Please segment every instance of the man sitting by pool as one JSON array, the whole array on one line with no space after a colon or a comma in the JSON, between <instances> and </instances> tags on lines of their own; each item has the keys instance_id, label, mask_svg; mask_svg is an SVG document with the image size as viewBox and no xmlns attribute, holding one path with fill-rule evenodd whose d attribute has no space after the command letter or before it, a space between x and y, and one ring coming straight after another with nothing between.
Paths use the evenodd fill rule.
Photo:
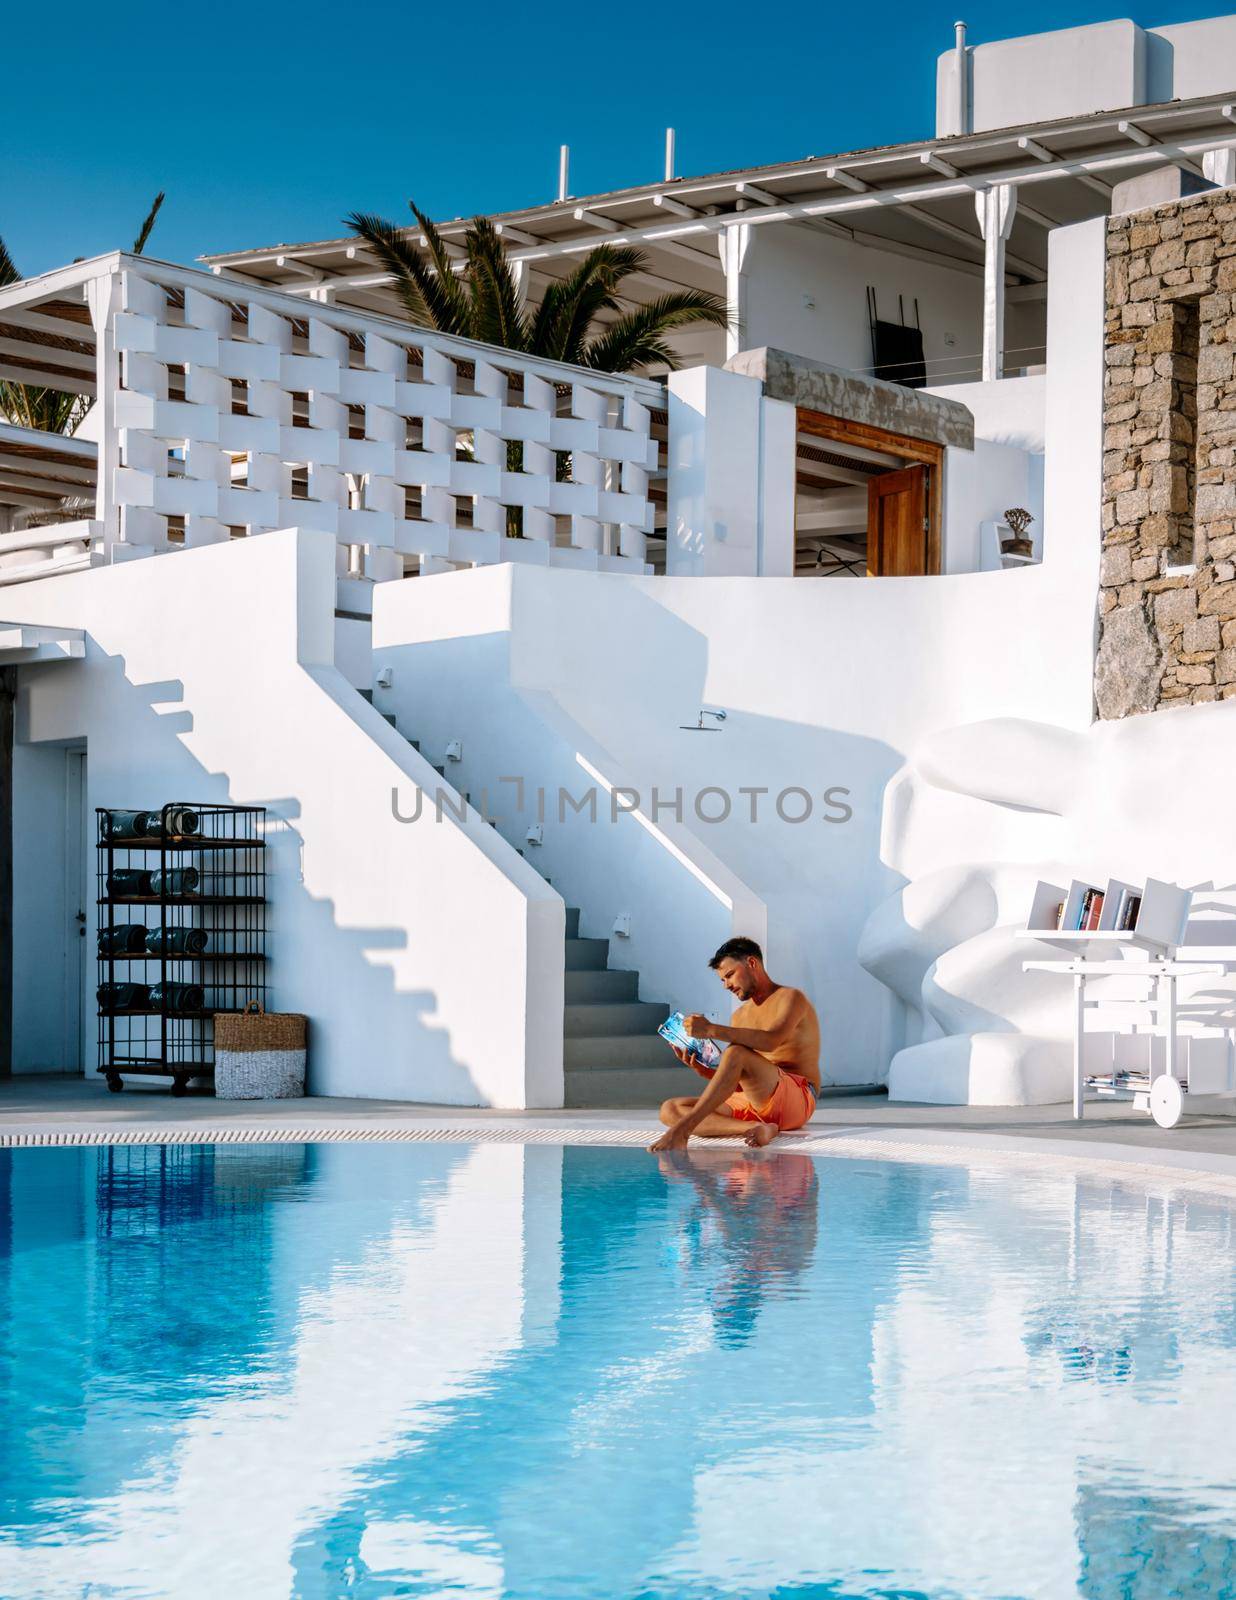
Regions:
<instances>
[{"instance_id":1,"label":"man sitting by pool","mask_svg":"<svg viewBox=\"0 0 1236 1600\"><path fill-rule=\"evenodd\" d=\"M767 973L759 945L749 938L735 937L723 944L709 963L727 989L742 1001L727 1026L695 1013L684 1018L687 1031L695 1038L711 1038L726 1046L719 1065L711 1071L696 1064L680 1047L673 1050L680 1060L710 1082L702 1095L670 1098L660 1107L660 1119L668 1131L649 1147L655 1152L684 1147L692 1134L704 1137L734 1137L750 1124L745 1143L759 1148L772 1142L779 1132L801 1128L814 1113L819 1082L819 1025L815 1010L802 991L776 983Z\"/></svg>"}]
</instances>

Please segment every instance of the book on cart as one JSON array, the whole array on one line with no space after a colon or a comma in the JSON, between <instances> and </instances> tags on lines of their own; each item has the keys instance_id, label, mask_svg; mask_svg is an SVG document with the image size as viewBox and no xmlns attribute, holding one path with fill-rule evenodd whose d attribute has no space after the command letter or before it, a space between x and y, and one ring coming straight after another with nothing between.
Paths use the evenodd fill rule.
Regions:
<instances>
[{"instance_id":1,"label":"book on cart","mask_svg":"<svg viewBox=\"0 0 1236 1600\"><path fill-rule=\"evenodd\" d=\"M1120 948L1139 949L1159 958L1176 949L1183 941L1191 904L1191 891L1163 881L1148 878L1142 886L1113 877L1103 883L1075 878L1067 885L1042 880L1036 885L1022 936L1065 949L1079 956L1116 955Z\"/></svg>"}]
</instances>

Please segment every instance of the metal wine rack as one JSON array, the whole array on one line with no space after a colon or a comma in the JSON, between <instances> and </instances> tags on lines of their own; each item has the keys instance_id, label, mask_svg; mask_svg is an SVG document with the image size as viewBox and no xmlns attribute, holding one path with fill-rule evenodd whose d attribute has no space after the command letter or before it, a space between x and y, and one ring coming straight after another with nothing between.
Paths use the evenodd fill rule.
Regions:
<instances>
[{"instance_id":1,"label":"metal wine rack","mask_svg":"<svg viewBox=\"0 0 1236 1600\"><path fill-rule=\"evenodd\" d=\"M158 809L97 809L98 997L98 1067L112 1091L122 1090L124 1075L171 1077L173 1094L184 1094L190 1081L213 1076L213 1016L243 1010L249 1000L267 1001L265 808L174 801Z\"/></svg>"}]
</instances>

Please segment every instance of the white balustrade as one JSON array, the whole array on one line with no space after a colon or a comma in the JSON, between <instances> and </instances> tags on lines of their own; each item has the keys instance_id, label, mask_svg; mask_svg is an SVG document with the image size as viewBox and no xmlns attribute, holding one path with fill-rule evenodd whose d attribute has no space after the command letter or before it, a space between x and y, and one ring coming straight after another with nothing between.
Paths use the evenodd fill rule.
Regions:
<instances>
[{"instance_id":1,"label":"white balustrade","mask_svg":"<svg viewBox=\"0 0 1236 1600\"><path fill-rule=\"evenodd\" d=\"M180 541L190 547L290 526L324 530L340 542L340 573L377 580L507 560L644 572L646 536L654 526L647 484L659 461L650 410L663 403L660 387L646 380L589 372L286 296L241 283L121 257L103 314L99 348L115 351L113 402L102 420L115 434L112 481L101 486L99 515L109 553L161 551Z\"/></svg>"}]
</instances>

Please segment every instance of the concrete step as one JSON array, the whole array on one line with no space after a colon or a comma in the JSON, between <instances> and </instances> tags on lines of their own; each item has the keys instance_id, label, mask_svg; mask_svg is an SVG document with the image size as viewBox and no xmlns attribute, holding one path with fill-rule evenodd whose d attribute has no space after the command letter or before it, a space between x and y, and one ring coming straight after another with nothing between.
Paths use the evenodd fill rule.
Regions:
<instances>
[{"instance_id":1,"label":"concrete step","mask_svg":"<svg viewBox=\"0 0 1236 1600\"><path fill-rule=\"evenodd\" d=\"M374 692L372 688L362 689L358 691L362 698L372 704L373 700Z\"/></svg>"},{"instance_id":2,"label":"concrete step","mask_svg":"<svg viewBox=\"0 0 1236 1600\"><path fill-rule=\"evenodd\" d=\"M573 970L569 968L565 973L565 999L567 1006L599 1002L634 1001L638 999L638 974L634 972L605 970Z\"/></svg>"},{"instance_id":3,"label":"concrete step","mask_svg":"<svg viewBox=\"0 0 1236 1600\"><path fill-rule=\"evenodd\" d=\"M383 718L392 727L396 727L397 720L395 714L387 712L381 712L380 714Z\"/></svg>"},{"instance_id":4,"label":"concrete step","mask_svg":"<svg viewBox=\"0 0 1236 1600\"><path fill-rule=\"evenodd\" d=\"M701 1081L686 1069L675 1064L665 1069L644 1067L597 1069L567 1069L564 1074L564 1103L567 1108L638 1108L646 1110L649 1116L649 1143L657 1133L656 1113L663 1100L679 1095L690 1095Z\"/></svg>"},{"instance_id":5,"label":"concrete step","mask_svg":"<svg viewBox=\"0 0 1236 1600\"><path fill-rule=\"evenodd\" d=\"M608 940L568 937L565 942L566 971L605 970L608 956Z\"/></svg>"},{"instance_id":6,"label":"concrete step","mask_svg":"<svg viewBox=\"0 0 1236 1600\"><path fill-rule=\"evenodd\" d=\"M654 1032L616 1036L568 1037L564 1038L564 1067L568 1070L605 1070L638 1068L663 1069L676 1066L667 1043ZM678 1067L685 1074L687 1069Z\"/></svg>"},{"instance_id":7,"label":"concrete step","mask_svg":"<svg viewBox=\"0 0 1236 1600\"><path fill-rule=\"evenodd\" d=\"M617 1037L655 1033L668 1014L669 1009L664 1003L628 1001L612 1003L598 1002L568 1005L565 1012L564 1033L566 1037Z\"/></svg>"},{"instance_id":8,"label":"concrete step","mask_svg":"<svg viewBox=\"0 0 1236 1600\"><path fill-rule=\"evenodd\" d=\"M571 939L579 937L580 908L566 907L566 916L565 937Z\"/></svg>"}]
</instances>

